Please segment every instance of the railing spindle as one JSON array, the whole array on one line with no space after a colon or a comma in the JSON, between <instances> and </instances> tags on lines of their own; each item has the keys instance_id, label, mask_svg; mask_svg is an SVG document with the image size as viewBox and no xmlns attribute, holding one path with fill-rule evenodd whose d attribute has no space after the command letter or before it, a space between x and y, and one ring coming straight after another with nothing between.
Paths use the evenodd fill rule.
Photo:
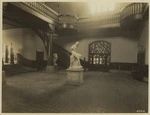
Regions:
<instances>
[{"instance_id":1,"label":"railing spindle","mask_svg":"<svg viewBox=\"0 0 150 115\"><path fill-rule=\"evenodd\" d=\"M143 10L145 4L143 3L133 3L129 5L124 8L120 13L121 17L119 18L122 20L129 16L132 16L137 14L141 14Z\"/></svg>"}]
</instances>

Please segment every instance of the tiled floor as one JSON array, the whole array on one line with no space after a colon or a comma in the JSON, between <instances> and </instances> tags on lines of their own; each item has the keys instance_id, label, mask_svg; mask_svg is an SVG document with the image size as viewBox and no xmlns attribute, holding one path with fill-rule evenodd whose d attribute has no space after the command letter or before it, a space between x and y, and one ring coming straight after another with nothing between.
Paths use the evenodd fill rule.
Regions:
<instances>
[{"instance_id":1,"label":"tiled floor","mask_svg":"<svg viewBox=\"0 0 150 115\"><path fill-rule=\"evenodd\" d=\"M98 113L96 112L104 113L102 112L109 113L131 113L136 112L140 110L147 112L148 110L148 84L144 82L136 81L138 80L133 79L131 75L127 73L116 73L94 72L84 72L84 84L78 86L70 85L66 84L66 71L60 71L55 74L49 74L43 71L44 72L36 72L16 75L11 77L7 77L7 86L3 87L2 94L2 112L7 113L89 113Z\"/></svg>"}]
</instances>

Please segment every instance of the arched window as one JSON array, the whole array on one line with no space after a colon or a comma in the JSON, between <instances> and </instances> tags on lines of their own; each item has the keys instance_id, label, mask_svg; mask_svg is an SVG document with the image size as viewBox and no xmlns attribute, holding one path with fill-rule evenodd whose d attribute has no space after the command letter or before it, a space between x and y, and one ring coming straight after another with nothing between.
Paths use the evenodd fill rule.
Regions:
<instances>
[{"instance_id":1,"label":"arched window","mask_svg":"<svg viewBox=\"0 0 150 115\"><path fill-rule=\"evenodd\" d=\"M105 41L96 41L89 44L89 64L92 65L108 65L110 64L111 54L111 44L109 42Z\"/></svg>"}]
</instances>

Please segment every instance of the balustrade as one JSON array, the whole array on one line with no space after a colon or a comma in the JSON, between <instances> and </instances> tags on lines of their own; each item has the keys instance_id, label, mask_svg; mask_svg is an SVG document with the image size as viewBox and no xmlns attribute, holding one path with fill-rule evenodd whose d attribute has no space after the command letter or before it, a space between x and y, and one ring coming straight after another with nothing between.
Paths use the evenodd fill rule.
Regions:
<instances>
[{"instance_id":1,"label":"balustrade","mask_svg":"<svg viewBox=\"0 0 150 115\"><path fill-rule=\"evenodd\" d=\"M63 48L63 47L55 43L53 43L53 50L55 51L52 51L58 54L58 65L61 66L68 68L70 65L70 60L69 62L71 53ZM86 64L85 60L81 59L80 60L81 64L84 68L85 66L85 62Z\"/></svg>"},{"instance_id":2,"label":"balustrade","mask_svg":"<svg viewBox=\"0 0 150 115\"><path fill-rule=\"evenodd\" d=\"M144 7L146 3L133 3L129 5L122 10L120 14L121 18L121 20L125 19L126 17L135 15L140 14L142 14Z\"/></svg>"},{"instance_id":3,"label":"balustrade","mask_svg":"<svg viewBox=\"0 0 150 115\"><path fill-rule=\"evenodd\" d=\"M47 17L54 18L56 19L56 15L59 15L57 13L43 3L41 2L23 2L21 3L29 7L39 13Z\"/></svg>"},{"instance_id":4,"label":"balustrade","mask_svg":"<svg viewBox=\"0 0 150 115\"><path fill-rule=\"evenodd\" d=\"M80 19L74 16L70 15L58 15L57 13L47 6L46 6L44 2L22 2L22 4L23 4L30 8L34 10L38 13L42 14L44 16L49 18L53 18L55 21L59 23L59 28L64 28L77 29L78 27L78 22L79 24L80 22L79 26L81 26L80 24L83 24L87 22L87 23L97 21L101 24L106 24L121 23L119 22L127 17L133 16L138 14L142 14L146 5L148 4L146 3L134 3L130 4L123 9L120 13L113 14L112 12L112 14L108 14L95 17L85 18L80 18Z\"/></svg>"}]
</instances>

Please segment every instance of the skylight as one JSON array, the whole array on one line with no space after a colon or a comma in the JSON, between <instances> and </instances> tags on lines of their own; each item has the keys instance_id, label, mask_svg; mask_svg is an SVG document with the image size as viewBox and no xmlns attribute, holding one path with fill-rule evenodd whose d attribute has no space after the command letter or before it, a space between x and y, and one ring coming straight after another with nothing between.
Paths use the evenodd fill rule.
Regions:
<instances>
[{"instance_id":1,"label":"skylight","mask_svg":"<svg viewBox=\"0 0 150 115\"><path fill-rule=\"evenodd\" d=\"M98 15L103 13L110 12L114 11L115 4L113 3L108 3L94 2L90 2L89 4L89 8L92 15Z\"/></svg>"}]
</instances>

